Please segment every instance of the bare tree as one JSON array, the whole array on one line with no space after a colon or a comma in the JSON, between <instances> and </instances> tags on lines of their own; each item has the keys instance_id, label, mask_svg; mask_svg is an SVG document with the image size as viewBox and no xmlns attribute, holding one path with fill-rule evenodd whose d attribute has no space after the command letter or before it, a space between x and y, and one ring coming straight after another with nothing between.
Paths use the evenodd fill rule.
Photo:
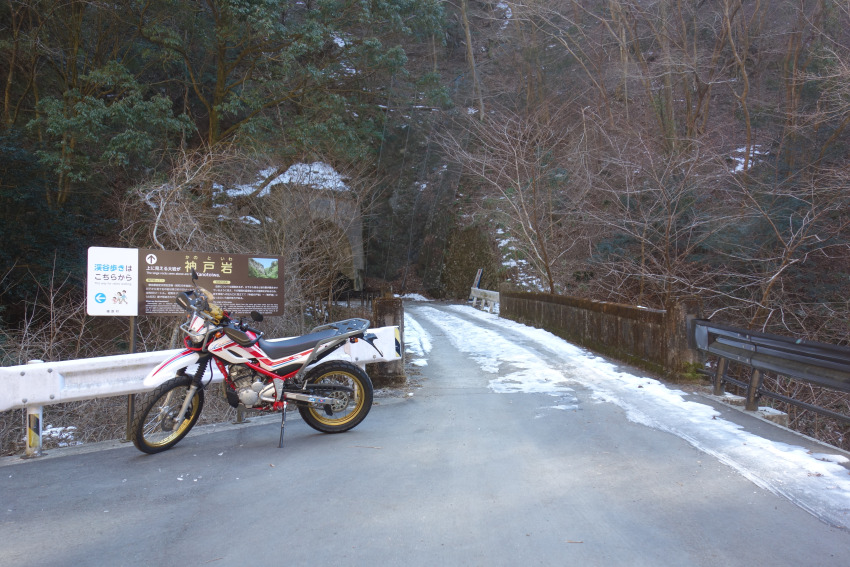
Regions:
<instances>
[{"instance_id":1,"label":"bare tree","mask_svg":"<svg viewBox=\"0 0 850 567\"><path fill-rule=\"evenodd\" d=\"M797 176L783 183L756 184L752 179L742 179L737 187L741 200L740 206L748 211L748 217L751 221L750 232L757 237L747 241L739 240L730 248L737 256L742 278L751 278L753 286L752 300L755 307L749 321L750 326L764 329L773 324L795 333L805 328L794 300L796 283L805 264L809 266L845 264L850 250L850 214L850 179L841 167L827 170L820 169L816 175Z\"/></svg>"},{"instance_id":2,"label":"bare tree","mask_svg":"<svg viewBox=\"0 0 850 567\"><path fill-rule=\"evenodd\" d=\"M144 246L149 242L162 249L241 253L271 253L282 257L285 297L285 332L302 332L305 325L304 312L309 309L314 321L327 318L336 291L345 286L360 285L365 261L359 249L362 237L361 214L373 187L372 176L365 166L341 164L334 168L322 162L280 164L268 156L219 151L186 153L175 163L169 180L139 186L136 190L136 199L126 204L125 240L133 245ZM206 207L200 196L208 186L213 188L214 207Z\"/></svg>"},{"instance_id":3,"label":"bare tree","mask_svg":"<svg viewBox=\"0 0 850 567\"><path fill-rule=\"evenodd\" d=\"M33 298L25 307L25 314L20 325L13 329L1 329L3 365L24 364L31 360L46 360L51 361L72 359L88 355L107 346L109 341L99 337L85 311L85 297L70 281L70 274L60 277L55 269L44 284L33 278L37 291Z\"/></svg>"},{"instance_id":4,"label":"bare tree","mask_svg":"<svg viewBox=\"0 0 850 567\"><path fill-rule=\"evenodd\" d=\"M672 0L644 3L613 0L603 4L593 4L579 0L561 0L537 5L528 20L565 50L596 96L587 103L613 127L622 119L644 124L662 141L665 152L676 151L675 143L689 143L690 138L704 130L709 113L712 86L718 82L725 65L721 55L728 38L727 27L737 24L738 6L729 8L726 18L729 26L717 25L723 14L715 12L712 4Z\"/></svg>"},{"instance_id":5,"label":"bare tree","mask_svg":"<svg viewBox=\"0 0 850 567\"><path fill-rule=\"evenodd\" d=\"M472 79L473 92L472 95L474 100L477 100L479 107L478 109L482 120L484 115L484 104L478 68L476 64L475 55L469 19L469 9L467 0L460 0L460 5L461 19L463 26L465 36L466 52L467 61Z\"/></svg>"},{"instance_id":6,"label":"bare tree","mask_svg":"<svg viewBox=\"0 0 850 567\"><path fill-rule=\"evenodd\" d=\"M472 140L466 145L447 133L442 143L462 164L467 175L483 186L486 194L493 195L490 203L499 220L505 224L516 241L520 250L551 294L556 292L555 267L577 242L570 217L581 201L583 187L570 181L569 160L577 155L574 147L582 145L581 125L570 125L565 119L568 111L563 107L555 112L541 108L520 113L504 108L492 109L484 121L468 120L468 127Z\"/></svg>"},{"instance_id":7,"label":"bare tree","mask_svg":"<svg viewBox=\"0 0 850 567\"><path fill-rule=\"evenodd\" d=\"M713 271L718 267L703 264L696 259L713 246L718 234L740 219L739 212L727 206L728 198L721 182L725 167L718 163L716 154L691 140L687 149L671 155L627 126L612 132L598 117L599 152L605 155L599 169L591 172L593 186L586 215L590 222L606 227L603 236L596 240L598 264L607 267L607 276L599 280L607 295L621 301L662 307L681 295L707 295L719 278Z\"/></svg>"}]
</instances>

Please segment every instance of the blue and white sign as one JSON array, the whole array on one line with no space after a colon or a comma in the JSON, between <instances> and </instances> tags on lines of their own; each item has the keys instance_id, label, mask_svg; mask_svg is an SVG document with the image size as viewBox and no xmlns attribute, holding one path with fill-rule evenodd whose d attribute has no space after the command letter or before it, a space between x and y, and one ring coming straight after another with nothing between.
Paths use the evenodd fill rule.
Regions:
<instances>
[{"instance_id":1,"label":"blue and white sign","mask_svg":"<svg viewBox=\"0 0 850 567\"><path fill-rule=\"evenodd\" d=\"M138 249L90 247L88 251L87 280L87 314L94 316L137 316L139 303L139 256Z\"/></svg>"}]
</instances>

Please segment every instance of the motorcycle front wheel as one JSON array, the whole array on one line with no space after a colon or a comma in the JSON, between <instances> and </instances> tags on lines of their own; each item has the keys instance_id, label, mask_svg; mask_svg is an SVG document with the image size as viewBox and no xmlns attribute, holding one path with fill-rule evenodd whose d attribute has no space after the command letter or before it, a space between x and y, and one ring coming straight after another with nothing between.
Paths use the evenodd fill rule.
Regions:
<instances>
[{"instance_id":1,"label":"motorcycle front wheel","mask_svg":"<svg viewBox=\"0 0 850 567\"><path fill-rule=\"evenodd\" d=\"M151 454L164 451L172 447L188 434L199 418L204 402L204 390L200 388L196 390L190 402L183 419L179 424L174 419L180 410L191 386L192 377L186 376L178 376L159 386L143 400L136 410L132 425L133 443L140 451Z\"/></svg>"},{"instance_id":2,"label":"motorcycle front wheel","mask_svg":"<svg viewBox=\"0 0 850 567\"><path fill-rule=\"evenodd\" d=\"M373 386L369 377L359 366L343 361L332 361L320 365L309 372L305 380L306 384L338 386L345 386L352 389L352 393L336 390L330 390L323 392L320 387L311 391L324 397L335 398L335 402L330 407L331 415L326 414L324 407L318 407L303 405L298 408L302 419L311 427L323 433L337 433L350 430L362 422L371 409L373 398Z\"/></svg>"}]
</instances>

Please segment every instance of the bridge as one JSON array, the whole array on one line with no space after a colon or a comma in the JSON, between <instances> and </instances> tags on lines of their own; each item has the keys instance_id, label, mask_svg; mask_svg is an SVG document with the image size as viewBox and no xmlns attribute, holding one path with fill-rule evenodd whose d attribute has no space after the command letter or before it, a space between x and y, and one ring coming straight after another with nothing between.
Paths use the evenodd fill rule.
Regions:
<instances>
[{"instance_id":1,"label":"bridge","mask_svg":"<svg viewBox=\"0 0 850 567\"><path fill-rule=\"evenodd\" d=\"M340 435L320 435L295 418L288 420L286 448L277 450L278 420L272 418L200 428L170 451L151 457L119 442L51 451L37 460L0 459L0 566L102 565L303 565L326 561L360 565L748 565L842 565L850 548L850 480L848 456L704 397L665 386L640 370L607 360L546 333L461 306L418 302L406 305L409 381L404 389L380 392L368 418L354 430Z\"/></svg>"}]
</instances>

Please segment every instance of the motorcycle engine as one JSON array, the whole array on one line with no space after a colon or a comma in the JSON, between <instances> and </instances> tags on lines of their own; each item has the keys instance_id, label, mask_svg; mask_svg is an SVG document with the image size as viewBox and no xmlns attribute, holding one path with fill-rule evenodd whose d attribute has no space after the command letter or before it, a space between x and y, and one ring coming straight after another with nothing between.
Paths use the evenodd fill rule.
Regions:
<instances>
[{"instance_id":1,"label":"motorcycle engine","mask_svg":"<svg viewBox=\"0 0 850 567\"><path fill-rule=\"evenodd\" d=\"M236 387L235 391L228 387L226 390L227 399L231 406L237 407L240 402L249 409L263 404L260 398L260 392L267 387L263 382L260 374L251 369L241 365L233 365L229 367L228 372Z\"/></svg>"}]
</instances>

